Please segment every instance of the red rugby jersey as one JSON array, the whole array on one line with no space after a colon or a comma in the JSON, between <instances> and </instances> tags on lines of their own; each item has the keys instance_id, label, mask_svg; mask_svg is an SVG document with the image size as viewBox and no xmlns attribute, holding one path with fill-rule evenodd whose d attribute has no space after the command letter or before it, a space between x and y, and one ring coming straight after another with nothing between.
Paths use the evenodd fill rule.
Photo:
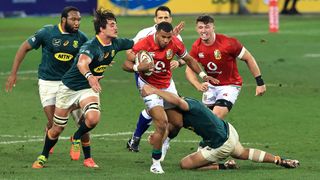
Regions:
<instances>
[{"instance_id":1,"label":"red rugby jersey","mask_svg":"<svg viewBox=\"0 0 320 180\"><path fill-rule=\"evenodd\" d=\"M192 46L190 53L190 55L196 59L201 64L208 75L218 79L220 81L219 85L242 85L242 79L238 71L236 58L239 56L243 48L243 46L238 40L234 38L228 37L222 34L216 34L215 42L211 46L207 46L202 43L200 38L195 41Z\"/></svg>"},{"instance_id":2,"label":"red rugby jersey","mask_svg":"<svg viewBox=\"0 0 320 180\"><path fill-rule=\"evenodd\" d=\"M158 88L168 88L170 84L171 76L172 78L172 73L170 69L170 61L175 57L173 56L177 55L181 58L185 57L187 55L187 51L184 45L177 37L173 36L172 35L172 39L168 45L164 48L163 49L159 47L160 46L155 43L155 34L152 34L137 42L132 48L134 53L136 54L141 50L145 50L149 52L153 57L155 66L154 71L151 76L146 76L142 73L139 73L142 78L147 82L152 85Z\"/></svg>"}]
</instances>

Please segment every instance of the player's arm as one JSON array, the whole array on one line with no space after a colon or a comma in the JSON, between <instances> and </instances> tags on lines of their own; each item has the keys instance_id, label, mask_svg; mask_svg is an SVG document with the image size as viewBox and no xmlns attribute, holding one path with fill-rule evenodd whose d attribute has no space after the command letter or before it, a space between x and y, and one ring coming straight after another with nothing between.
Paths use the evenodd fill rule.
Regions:
<instances>
[{"instance_id":1,"label":"player's arm","mask_svg":"<svg viewBox=\"0 0 320 180\"><path fill-rule=\"evenodd\" d=\"M12 87L14 87L16 83L17 77L17 71L18 71L21 64L24 59L26 54L32 49L32 47L29 43L28 41L24 41L19 48L16 53L13 63L10 75L9 75L7 80L6 83L6 92L8 92L12 91Z\"/></svg>"},{"instance_id":2,"label":"player's arm","mask_svg":"<svg viewBox=\"0 0 320 180\"><path fill-rule=\"evenodd\" d=\"M219 80L216 79L210 76L209 76L203 71L202 70L197 62L193 57L188 54L186 55L182 58L187 64L189 68L190 67L195 73L199 75L199 77L205 81L209 81L213 83L214 84L219 84Z\"/></svg>"},{"instance_id":3,"label":"player's arm","mask_svg":"<svg viewBox=\"0 0 320 180\"><path fill-rule=\"evenodd\" d=\"M204 82L200 82L197 77L195 73L192 69L187 66L185 71L186 79L199 91L203 92L208 90L208 83Z\"/></svg>"},{"instance_id":4,"label":"player's arm","mask_svg":"<svg viewBox=\"0 0 320 180\"><path fill-rule=\"evenodd\" d=\"M169 103L173 104L177 106L182 110L184 111L188 111L189 110L189 106L187 102L182 98L172 93L161 90L147 84L142 87L142 96L147 96L153 94L157 94L157 95L162 97L163 99Z\"/></svg>"},{"instance_id":5,"label":"player's arm","mask_svg":"<svg viewBox=\"0 0 320 180\"><path fill-rule=\"evenodd\" d=\"M99 83L99 79L103 78L101 77L103 76L94 76L90 70L89 65L90 64L92 60L88 55L84 54L80 54L79 59L77 65L78 68L81 74L88 80L89 84L94 91L97 92L101 92L102 89Z\"/></svg>"},{"instance_id":6,"label":"player's arm","mask_svg":"<svg viewBox=\"0 0 320 180\"><path fill-rule=\"evenodd\" d=\"M266 89L266 87L262 78L261 77L261 73L258 65L255 59L248 50L245 49L245 51L242 57L241 56L241 60L245 61L251 73L254 77L256 80L257 85L256 90L256 96L261 96L265 93Z\"/></svg>"}]
</instances>

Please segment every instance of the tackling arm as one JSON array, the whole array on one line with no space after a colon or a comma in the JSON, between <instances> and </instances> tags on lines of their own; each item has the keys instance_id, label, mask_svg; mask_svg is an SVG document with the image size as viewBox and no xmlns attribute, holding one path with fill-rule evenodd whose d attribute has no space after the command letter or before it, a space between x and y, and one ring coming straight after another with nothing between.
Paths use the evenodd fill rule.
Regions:
<instances>
[{"instance_id":1,"label":"tackling arm","mask_svg":"<svg viewBox=\"0 0 320 180\"><path fill-rule=\"evenodd\" d=\"M161 90L147 84L143 86L142 91L142 96L147 96L153 94L157 94L157 95L162 97L163 99L169 103L173 104L177 106L182 110L184 111L188 111L189 110L189 106L187 102L183 99L176 95L172 93Z\"/></svg>"},{"instance_id":2,"label":"tackling arm","mask_svg":"<svg viewBox=\"0 0 320 180\"><path fill-rule=\"evenodd\" d=\"M27 42L29 41L24 41L21 45L17 52L16 53L12 67L11 72L7 80L6 85L6 92L12 91L12 87L14 87L16 83L17 76L17 72L21 64L24 59L26 54L32 49L31 45Z\"/></svg>"}]
</instances>

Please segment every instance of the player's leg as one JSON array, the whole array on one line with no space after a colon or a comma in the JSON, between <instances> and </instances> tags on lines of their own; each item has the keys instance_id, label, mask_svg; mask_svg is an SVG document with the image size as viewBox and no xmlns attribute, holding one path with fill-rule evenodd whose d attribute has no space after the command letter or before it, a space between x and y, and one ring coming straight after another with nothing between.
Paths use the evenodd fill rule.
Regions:
<instances>
[{"instance_id":1,"label":"player's leg","mask_svg":"<svg viewBox=\"0 0 320 180\"><path fill-rule=\"evenodd\" d=\"M152 154L152 158L153 164L150 169L151 172L156 173L164 173L161 166L160 161L162 154L162 147L163 139L165 135L168 123L167 117L165 112L162 106L155 106L149 110L150 114L153 118L153 120L155 127L155 131L152 135L150 141L153 147Z\"/></svg>"},{"instance_id":2,"label":"player's leg","mask_svg":"<svg viewBox=\"0 0 320 180\"><path fill-rule=\"evenodd\" d=\"M241 87L239 86L229 85L227 86L221 86L212 88L208 88L212 91L213 91L215 98L214 102L213 102L209 99L207 99L207 103L208 101L210 105L211 104L213 103L213 112L218 118L223 119L224 119L231 110L236 101L241 89Z\"/></svg>"},{"instance_id":3,"label":"player's leg","mask_svg":"<svg viewBox=\"0 0 320 180\"><path fill-rule=\"evenodd\" d=\"M234 151L231 156L234 158L244 160L250 160L254 162L263 163L274 163L274 164L282 166L286 168L295 168L299 166L299 160L283 159L279 156L276 156L272 154L258 149L250 148L243 148L239 141Z\"/></svg>"},{"instance_id":4,"label":"player's leg","mask_svg":"<svg viewBox=\"0 0 320 180\"><path fill-rule=\"evenodd\" d=\"M127 143L127 147L130 151L135 152L139 152L139 146L140 140L142 136L145 132L150 126L152 122L152 118L151 117L145 109L140 113L139 118L137 122L136 128L133 135L129 140Z\"/></svg>"},{"instance_id":5,"label":"player's leg","mask_svg":"<svg viewBox=\"0 0 320 180\"><path fill-rule=\"evenodd\" d=\"M50 128L47 132L45 139L43 150L40 156L38 156L37 160L33 163L32 168L43 168L49 156L49 152L52 147L57 143L59 135L61 134L64 129L65 125L66 126L68 119L69 110L67 109L65 109L55 108L55 114L53 120L54 122L52 128Z\"/></svg>"},{"instance_id":6,"label":"player's leg","mask_svg":"<svg viewBox=\"0 0 320 180\"><path fill-rule=\"evenodd\" d=\"M81 138L90 131L97 125L100 120L100 105L99 94L94 92L92 89L87 89L82 91L78 93L81 94L80 100L80 107L83 109L85 120L80 122L80 125L78 129L74 134L71 139L72 143L71 147L70 152L71 159L76 160L80 159L80 148Z\"/></svg>"},{"instance_id":7,"label":"player's leg","mask_svg":"<svg viewBox=\"0 0 320 180\"><path fill-rule=\"evenodd\" d=\"M94 161L91 156L90 136L90 135L89 131L88 133L85 133L81 138L81 143L84 156L84 163L83 161L84 166L88 167L92 167L95 168L99 166L94 162ZM81 122L85 120L84 115L81 109L79 108L77 108L71 112L71 114L73 117L74 121L75 121L78 128L79 128ZM72 141L72 136L71 139Z\"/></svg>"},{"instance_id":8,"label":"player's leg","mask_svg":"<svg viewBox=\"0 0 320 180\"><path fill-rule=\"evenodd\" d=\"M263 163L272 163L288 168L295 168L299 166L299 160L283 159L279 156L276 156L272 154L258 149L250 148L244 148L241 144L239 140L239 137L236 131L230 123L229 126L230 137L237 139L237 141L234 149L232 153L231 152L231 157L238 159L245 160L250 160L254 162Z\"/></svg>"},{"instance_id":9,"label":"player's leg","mask_svg":"<svg viewBox=\"0 0 320 180\"><path fill-rule=\"evenodd\" d=\"M45 137L46 135L48 130L52 127L53 123L54 112L55 110L56 97L59 86L61 83L61 81L47 81L39 79L38 84L39 90L39 94L42 106L47 119L47 123L45 129ZM50 151L50 154L54 153L53 152L53 147Z\"/></svg>"}]
</instances>

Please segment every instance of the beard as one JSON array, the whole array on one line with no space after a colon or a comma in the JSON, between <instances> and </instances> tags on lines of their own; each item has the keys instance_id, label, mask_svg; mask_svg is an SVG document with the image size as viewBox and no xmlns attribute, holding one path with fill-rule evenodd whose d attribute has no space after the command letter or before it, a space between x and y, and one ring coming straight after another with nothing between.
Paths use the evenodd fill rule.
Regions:
<instances>
[{"instance_id":1,"label":"beard","mask_svg":"<svg viewBox=\"0 0 320 180\"><path fill-rule=\"evenodd\" d=\"M77 33L78 31L78 29L75 29L71 27L67 22L64 27L67 32L70 33Z\"/></svg>"}]
</instances>

